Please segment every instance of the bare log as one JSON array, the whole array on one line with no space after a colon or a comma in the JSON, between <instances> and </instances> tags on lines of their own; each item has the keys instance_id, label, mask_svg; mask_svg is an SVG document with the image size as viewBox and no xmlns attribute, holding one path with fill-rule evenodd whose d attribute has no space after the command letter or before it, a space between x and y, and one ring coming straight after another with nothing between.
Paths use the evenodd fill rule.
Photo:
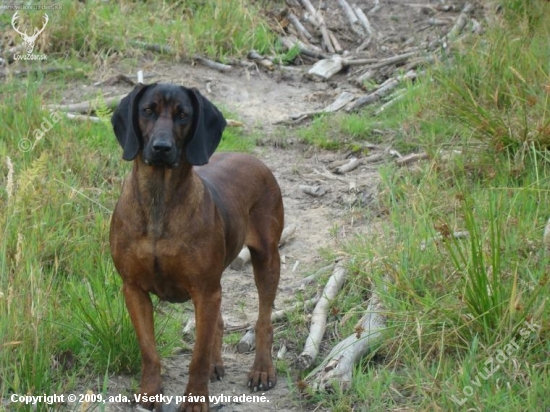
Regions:
<instances>
[{"instance_id":1,"label":"bare log","mask_svg":"<svg viewBox=\"0 0 550 412\"><path fill-rule=\"evenodd\" d=\"M474 5L471 3L466 3L458 17L454 25L446 36L447 39L452 41L458 37L466 25L469 19L469 15L474 9Z\"/></svg>"},{"instance_id":2,"label":"bare log","mask_svg":"<svg viewBox=\"0 0 550 412\"><path fill-rule=\"evenodd\" d=\"M247 330L237 345L237 352L242 353L244 353L252 351L255 347L255 330L256 329L252 328L248 330Z\"/></svg>"},{"instance_id":3,"label":"bare log","mask_svg":"<svg viewBox=\"0 0 550 412\"><path fill-rule=\"evenodd\" d=\"M303 6L311 15L315 17L314 21L317 21L317 26L321 32L324 44L325 44L326 48L329 53L334 54L335 50L333 46L330 38L329 31L324 20L324 18L320 12L315 9L309 0L300 0Z\"/></svg>"},{"instance_id":4,"label":"bare log","mask_svg":"<svg viewBox=\"0 0 550 412\"><path fill-rule=\"evenodd\" d=\"M366 32L369 36L375 36L376 34L368 18L363 11L358 5L354 4L352 7L359 21L364 28Z\"/></svg>"},{"instance_id":5,"label":"bare log","mask_svg":"<svg viewBox=\"0 0 550 412\"><path fill-rule=\"evenodd\" d=\"M305 380L313 382L313 388L319 390L327 390L333 387L333 384L337 384L343 390L348 389L351 383L353 368L356 363L375 346L379 343L383 336L383 332L386 328L386 322L385 317L381 314L383 307L377 294L374 290L369 300L369 302L366 313L358 323L355 328L356 332L337 344L319 366L308 375Z\"/></svg>"},{"instance_id":6,"label":"bare log","mask_svg":"<svg viewBox=\"0 0 550 412\"><path fill-rule=\"evenodd\" d=\"M324 108L320 110L304 113L300 113L291 115L290 117L295 120L298 119L302 120L318 115L326 113L330 113L335 112L341 109L355 99L355 94L348 92L344 92L340 94L334 102Z\"/></svg>"},{"instance_id":7,"label":"bare log","mask_svg":"<svg viewBox=\"0 0 550 412\"><path fill-rule=\"evenodd\" d=\"M347 2L346 0L336 0L346 16L347 19L353 32L360 36L364 36L366 34L360 24L358 17L352 8Z\"/></svg>"},{"instance_id":8,"label":"bare log","mask_svg":"<svg viewBox=\"0 0 550 412\"><path fill-rule=\"evenodd\" d=\"M224 64L207 59L200 56L194 56L194 60L206 67L222 72L226 72L231 70L232 66Z\"/></svg>"},{"instance_id":9,"label":"bare log","mask_svg":"<svg viewBox=\"0 0 550 412\"><path fill-rule=\"evenodd\" d=\"M315 297L303 302L299 302L286 308L282 309L278 311L274 311L271 316L271 321L275 322L285 317L290 313L294 311L299 308L306 308L314 304L319 300L319 296ZM248 329L239 342L237 346L237 351L240 353L245 353L250 351L254 349L255 345L255 332L254 328Z\"/></svg>"},{"instance_id":10,"label":"bare log","mask_svg":"<svg viewBox=\"0 0 550 412\"><path fill-rule=\"evenodd\" d=\"M356 169L358 167L363 163L362 159L352 158L349 162L341 166L336 168L333 173L339 174L343 174L351 171Z\"/></svg>"},{"instance_id":11,"label":"bare log","mask_svg":"<svg viewBox=\"0 0 550 412\"><path fill-rule=\"evenodd\" d=\"M299 186L300 190L304 193L315 197L319 197L325 194L326 190L321 186L300 185Z\"/></svg>"},{"instance_id":12,"label":"bare log","mask_svg":"<svg viewBox=\"0 0 550 412\"><path fill-rule=\"evenodd\" d=\"M357 109L365 105L371 104L377 101L381 98L389 94L403 80L416 78L417 74L413 71L408 71L405 75L394 78L389 79L385 82L375 91L360 98L356 101L349 107L346 110L349 112Z\"/></svg>"},{"instance_id":13,"label":"bare log","mask_svg":"<svg viewBox=\"0 0 550 412\"><path fill-rule=\"evenodd\" d=\"M305 56L317 59L325 59L329 57L313 45L305 45L303 42L292 36L281 36L279 38L282 44L289 50L294 47L298 48L299 53Z\"/></svg>"},{"instance_id":14,"label":"bare log","mask_svg":"<svg viewBox=\"0 0 550 412\"><path fill-rule=\"evenodd\" d=\"M65 113L66 117L69 119L79 121L88 121L96 123L98 123L103 122L101 121L103 120L98 117L94 116L90 116L79 114L69 113Z\"/></svg>"},{"instance_id":15,"label":"bare log","mask_svg":"<svg viewBox=\"0 0 550 412\"><path fill-rule=\"evenodd\" d=\"M50 110L57 110L69 112L88 113L97 108L100 103L105 105L111 108L117 107L120 102L127 94L121 95L103 99L102 101L99 99L95 99L83 102L71 104L50 104L45 107Z\"/></svg>"},{"instance_id":16,"label":"bare log","mask_svg":"<svg viewBox=\"0 0 550 412\"><path fill-rule=\"evenodd\" d=\"M324 289L321 298L314 309L312 315L310 328L310 332L305 344L304 349L297 359L298 366L302 369L307 369L312 365L318 354L321 341L325 332L326 326L326 321L331 301L336 297L348 275L347 269L339 262L335 268Z\"/></svg>"},{"instance_id":17,"label":"bare log","mask_svg":"<svg viewBox=\"0 0 550 412\"><path fill-rule=\"evenodd\" d=\"M299 290L304 288L308 284L316 280L322 275L330 270L334 268L335 264L331 264L321 268L311 275L290 284L282 288L282 290Z\"/></svg>"},{"instance_id":18,"label":"bare log","mask_svg":"<svg viewBox=\"0 0 550 412\"><path fill-rule=\"evenodd\" d=\"M172 55L177 53L175 51L172 47L165 45L157 44L153 44L137 40L129 40L128 43L133 46L141 48L145 50L152 51L158 53L164 54L168 54Z\"/></svg>"},{"instance_id":19,"label":"bare log","mask_svg":"<svg viewBox=\"0 0 550 412\"><path fill-rule=\"evenodd\" d=\"M274 70L274 63L270 60L260 55L257 51L253 50L252 50L247 54L248 59L252 60L257 64L265 68L270 71Z\"/></svg>"},{"instance_id":20,"label":"bare log","mask_svg":"<svg viewBox=\"0 0 550 412\"><path fill-rule=\"evenodd\" d=\"M311 41L313 38L312 34L304 27L300 21L297 16L290 12L286 16L296 29L298 33L302 38L303 41Z\"/></svg>"},{"instance_id":21,"label":"bare log","mask_svg":"<svg viewBox=\"0 0 550 412\"><path fill-rule=\"evenodd\" d=\"M428 154L424 152L420 153L413 153L402 157L395 160L396 164L401 166L416 162L417 161L429 158Z\"/></svg>"}]
</instances>

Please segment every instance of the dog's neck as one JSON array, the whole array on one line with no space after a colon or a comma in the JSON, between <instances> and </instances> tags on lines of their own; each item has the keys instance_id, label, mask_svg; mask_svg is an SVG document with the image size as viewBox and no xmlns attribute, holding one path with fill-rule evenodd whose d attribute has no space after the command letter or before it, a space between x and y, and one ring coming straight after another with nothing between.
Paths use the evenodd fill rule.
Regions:
<instances>
[{"instance_id":1,"label":"dog's neck","mask_svg":"<svg viewBox=\"0 0 550 412\"><path fill-rule=\"evenodd\" d=\"M201 199L200 180L197 175L193 172L192 167L189 163L185 162L174 168L147 165L139 157L134 161L133 174L136 178L133 187L134 194L143 212L144 225L148 234L159 237L165 232L165 224L168 218L167 211L176 209L183 210L187 213L192 214ZM177 207L168 208L171 203L177 203Z\"/></svg>"}]
</instances>

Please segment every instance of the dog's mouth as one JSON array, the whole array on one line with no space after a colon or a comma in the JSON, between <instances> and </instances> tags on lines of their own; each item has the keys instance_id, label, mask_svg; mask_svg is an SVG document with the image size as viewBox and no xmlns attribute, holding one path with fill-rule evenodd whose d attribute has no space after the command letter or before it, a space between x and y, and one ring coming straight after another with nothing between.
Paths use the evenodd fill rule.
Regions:
<instances>
[{"instance_id":1,"label":"dog's mouth","mask_svg":"<svg viewBox=\"0 0 550 412\"><path fill-rule=\"evenodd\" d=\"M146 159L145 157L144 161L147 165L155 167L166 167L170 169L171 169L175 168L179 166L179 162L168 162L162 159Z\"/></svg>"}]
</instances>

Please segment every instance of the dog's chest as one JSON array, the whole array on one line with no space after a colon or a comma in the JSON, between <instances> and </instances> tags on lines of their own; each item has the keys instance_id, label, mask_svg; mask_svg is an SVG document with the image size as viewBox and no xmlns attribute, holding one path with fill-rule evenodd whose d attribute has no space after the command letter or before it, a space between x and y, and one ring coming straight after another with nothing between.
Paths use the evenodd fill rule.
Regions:
<instances>
[{"instance_id":1,"label":"dog's chest","mask_svg":"<svg viewBox=\"0 0 550 412\"><path fill-rule=\"evenodd\" d=\"M137 283L145 290L156 295L162 300L173 302L182 302L189 299L189 286L194 275L193 266L190 262L190 251L185 246L186 242L177 242L172 239L152 239L148 237L142 237L130 243L129 248L129 254L137 267L130 271L133 277L133 281Z\"/></svg>"}]
</instances>

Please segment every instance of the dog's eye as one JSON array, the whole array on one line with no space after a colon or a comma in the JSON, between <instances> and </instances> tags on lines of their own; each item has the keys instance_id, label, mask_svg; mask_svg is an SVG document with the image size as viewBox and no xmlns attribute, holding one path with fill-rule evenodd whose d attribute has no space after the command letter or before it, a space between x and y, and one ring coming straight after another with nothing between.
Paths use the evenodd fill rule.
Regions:
<instances>
[{"instance_id":1,"label":"dog's eye","mask_svg":"<svg viewBox=\"0 0 550 412\"><path fill-rule=\"evenodd\" d=\"M181 119L185 119L187 117L187 113L186 113L182 111L182 112L179 113L179 118Z\"/></svg>"},{"instance_id":2,"label":"dog's eye","mask_svg":"<svg viewBox=\"0 0 550 412\"><path fill-rule=\"evenodd\" d=\"M152 115L153 113L153 112L150 108L147 108L143 109L144 114L148 115Z\"/></svg>"}]
</instances>

